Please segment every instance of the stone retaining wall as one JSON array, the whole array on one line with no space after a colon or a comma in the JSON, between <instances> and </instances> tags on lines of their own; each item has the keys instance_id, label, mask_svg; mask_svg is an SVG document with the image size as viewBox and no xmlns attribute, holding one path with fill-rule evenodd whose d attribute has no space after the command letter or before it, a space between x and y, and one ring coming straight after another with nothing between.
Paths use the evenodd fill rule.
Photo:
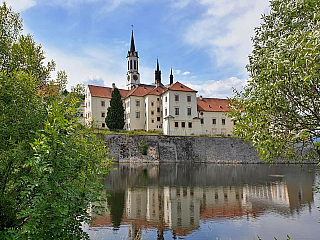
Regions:
<instances>
[{"instance_id":1,"label":"stone retaining wall","mask_svg":"<svg viewBox=\"0 0 320 240\"><path fill-rule=\"evenodd\" d=\"M151 135L134 135L132 136L120 134L107 134L105 138L106 145L109 149L109 157L113 159L116 162L151 162L155 163L160 162L186 162L193 163L197 162L218 163L262 163L255 149L248 143L244 144L243 139L223 137L204 137ZM142 140L148 144L148 148L147 155L141 155L141 142Z\"/></svg>"}]
</instances>

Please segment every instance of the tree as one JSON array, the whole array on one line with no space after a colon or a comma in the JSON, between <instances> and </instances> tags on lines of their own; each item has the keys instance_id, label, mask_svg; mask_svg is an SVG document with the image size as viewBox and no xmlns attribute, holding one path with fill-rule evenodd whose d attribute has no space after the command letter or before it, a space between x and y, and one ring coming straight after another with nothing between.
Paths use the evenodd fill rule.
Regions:
<instances>
[{"instance_id":1,"label":"tree","mask_svg":"<svg viewBox=\"0 0 320 240\"><path fill-rule=\"evenodd\" d=\"M0 47L0 190L0 239L88 239L88 235L84 233L81 227L82 222L90 222L91 218L87 210L89 203L98 202L93 208L99 210L99 202L104 201L103 197L100 193L102 186L99 182L99 176L107 171L109 162L107 158L103 141L87 129L83 128L77 121L79 101L85 90L82 86L75 86L68 95L63 93L67 82L67 77L64 71L58 72L56 79L52 80L50 74L56 64L52 61L45 67L43 63L45 58L41 45L37 45L30 35L25 36L21 34L22 29L21 20L18 14L4 3L0 8L0 32L1 36Z\"/></svg>"},{"instance_id":2,"label":"tree","mask_svg":"<svg viewBox=\"0 0 320 240\"><path fill-rule=\"evenodd\" d=\"M253 43L253 51L249 58L249 63L246 67L249 73L250 78L243 91L235 91L235 95L230 101L232 111L229 115L238 120L234 133L239 136L251 141L257 148L262 159L269 161L281 157L294 158L299 161L307 156L313 158L318 158L314 151L305 151L320 135L320 86L319 82L320 70L320 0L274 0L270 2L271 8L270 13L261 17L263 21L259 27L255 28L255 35L252 39ZM240 108L246 108L243 113Z\"/></svg>"},{"instance_id":3,"label":"tree","mask_svg":"<svg viewBox=\"0 0 320 240\"><path fill-rule=\"evenodd\" d=\"M124 122L124 110L123 103L121 99L121 95L119 89L115 87L112 93L112 97L110 103L110 107L108 107L107 114L105 121L108 128L112 130L116 130L123 129L125 123Z\"/></svg>"}]
</instances>

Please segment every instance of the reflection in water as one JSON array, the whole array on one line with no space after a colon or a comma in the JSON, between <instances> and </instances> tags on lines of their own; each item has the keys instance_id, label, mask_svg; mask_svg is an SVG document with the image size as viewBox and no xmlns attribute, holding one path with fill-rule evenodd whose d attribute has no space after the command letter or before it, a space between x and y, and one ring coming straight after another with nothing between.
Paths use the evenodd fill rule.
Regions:
<instances>
[{"instance_id":1,"label":"reflection in water","mask_svg":"<svg viewBox=\"0 0 320 240\"><path fill-rule=\"evenodd\" d=\"M313 192L312 188L315 178L315 174L302 171L300 166L276 166L272 168L266 165L242 165L238 166L220 165L192 165L165 164L161 165L123 165L117 166L118 170L112 172L103 182L110 195L107 199L107 207L109 211L102 216L98 216L94 222L95 226L111 226L117 231L121 225L128 225L127 236L131 239L139 239L141 235L141 229L157 229L157 239L164 239L164 232L170 230L174 238L189 235L201 227L202 223L208 221L223 221L244 219L249 221L267 213L271 212L288 217L298 213L313 202ZM313 166L306 166L312 169Z\"/></svg>"}]
</instances>

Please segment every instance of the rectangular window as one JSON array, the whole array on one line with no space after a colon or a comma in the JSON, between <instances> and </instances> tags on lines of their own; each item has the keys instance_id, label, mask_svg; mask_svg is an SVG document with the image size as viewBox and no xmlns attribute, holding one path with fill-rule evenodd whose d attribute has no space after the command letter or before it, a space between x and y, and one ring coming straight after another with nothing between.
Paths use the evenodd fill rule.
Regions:
<instances>
[{"instance_id":1,"label":"rectangular window","mask_svg":"<svg viewBox=\"0 0 320 240\"><path fill-rule=\"evenodd\" d=\"M181 122L181 127L184 128L185 128L185 122Z\"/></svg>"},{"instance_id":2,"label":"rectangular window","mask_svg":"<svg viewBox=\"0 0 320 240\"><path fill-rule=\"evenodd\" d=\"M178 122L175 122L175 127L177 128L179 126Z\"/></svg>"},{"instance_id":3,"label":"rectangular window","mask_svg":"<svg viewBox=\"0 0 320 240\"><path fill-rule=\"evenodd\" d=\"M179 101L179 95L177 94L175 94L175 101Z\"/></svg>"},{"instance_id":4,"label":"rectangular window","mask_svg":"<svg viewBox=\"0 0 320 240\"><path fill-rule=\"evenodd\" d=\"M204 119L203 118L199 119L201 120L201 124L204 124Z\"/></svg>"},{"instance_id":5,"label":"rectangular window","mask_svg":"<svg viewBox=\"0 0 320 240\"><path fill-rule=\"evenodd\" d=\"M105 123L102 123L102 128L105 128Z\"/></svg>"},{"instance_id":6,"label":"rectangular window","mask_svg":"<svg viewBox=\"0 0 320 240\"><path fill-rule=\"evenodd\" d=\"M165 108L165 116L167 116L167 108Z\"/></svg>"},{"instance_id":7,"label":"rectangular window","mask_svg":"<svg viewBox=\"0 0 320 240\"><path fill-rule=\"evenodd\" d=\"M140 118L140 112L136 112L136 118Z\"/></svg>"},{"instance_id":8,"label":"rectangular window","mask_svg":"<svg viewBox=\"0 0 320 240\"><path fill-rule=\"evenodd\" d=\"M151 115L154 115L154 111L151 111Z\"/></svg>"},{"instance_id":9,"label":"rectangular window","mask_svg":"<svg viewBox=\"0 0 320 240\"><path fill-rule=\"evenodd\" d=\"M151 106L154 106L154 102L151 102Z\"/></svg>"},{"instance_id":10,"label":"rectangular window","mask_svg":"<svg viewBox=\"0 0 320 240\"><path fill-rule=\"evenodd\" d=\"M88 102L88 106L90 109L90 102Z\"/></svg>"},{"instance_id":11,"label":"rectangular window","mask_svg":"<svg viewBox=\"0 0 320 240\"><path fill-rule=\"evenodd\" d=\"M212 120L212 124L216 124L216 119L214 117Z\"/></svg>"},{"instance_id":12,"label":"rectangular window","mask_svg":"<svg viewBox=\"0 0 320 240\"><path fill-rule=\"evenodd\" d=\"M187 97L187 102L191 102L191 96L189 94Z\"/></svg>"},{"instance_id":13,"label":"rectangular window","mask_svg":"<svg viewBox=\"0 0 320 240\"><path fill-rule=\"evenodd\" d=\"M104 118L105 116L105 112L101 112L101 117Z\"/></svg>"},{"instance_id":14,"label":"rectangular window","mask_svg":"<svg viewBox=\"0 0 320 240\"><path fill-rule=\"evenodd\" d=\"M187 115L189 115L190 117L191 113L191 108L187 108Z\"/></svg>"},{"instance_id":15,"label":"rectangular window","mask_svg":"<svg viewBox=\"0 0 320 240\"><path fill-rule=\"evenodd\" d=\"M179 108L175 108L175 115L179 115Z\"/></svg>"},{"instance_id":16,"label":"rectangular window","mask_svg":"<svg viewBox=\"0 0 320 240\"><path fill-rule=\"evenodd\" d=\"M154 123L154 119L152 119L151 122Z\"/></svg>"},{"instance_id":17,"label":"rectangular window","mask_svg":"<svg viewBox=\"0 0 320 240\"><path fill-rule=\"evenodd\" d=\"M105 105L105 101L101 101L101 106L104 107Z\"/></svg>"},{"instance_id":18,"label":"rectangular window","mask_svg":"<svg viewBox=\"0 0 320 240\"><path fill-rule=\"evenodd\" d=\"M160 117L157 117L157 121L160 122Z\"/></svg>"},{"instance_id":19,"label":"rectangular window","mask_svg":"<svg viewBox=\"0 0 320 240\"><path fill-rule=\"evenodd\" d=\"M136 106L140 106L140 100L136 100Z\"/></svg>"},{"instance_id":20,"label":"rectangular window","mask_svg":"<svg viewBox=\"0 0 320 240\"><path fill-rule=\"evenodd\" d=\"M236 125L236 120L234 120L233 123L233 125Z\"/></svg>"},{"instance_id":21,"label":"rectangular window","mask_svg":"<svg viewBox=\"0 0 320 240\"><path fill-rule=\"evenodd\" d=\"M158 107L157 110L158 114L160 111L160 107Z\"/></svg>"},{"instance_id":22,"label":"rectangular window","mask_svg":"<svg viewBox=\"0 0 320 240\"><path fill-rule=\"evenodd\" d=\"M188 122L188 127L191 128L192 128L192 122Z\"/></svg>"},{"instance_id":23,"label":"rectangular window","mask_svg":"<svg viewBox=\"0 0 320 240\"><path fill-rule=\"evenodd\" d=\"M167 102L167 97L165 97L165 102Z\"/></svg>"},{"instance_id":24,"label":"rectangular window","mask_svg":"<svg viewBox=\"0 0 320 240\"><path fill-rule=\"evenodd\" d=\"M157 101L160 101L160 98L157 98Z\"/></svg>"},{"instance_id":25,"label":"rectangular window","mask_svg":"<svg viewBox=\"0 0 320 240\"><path fill-rule=\"evenodd\" d=\"M225 119L222 119L222 125L225 125Z\"/></svg>"}]
</instances>

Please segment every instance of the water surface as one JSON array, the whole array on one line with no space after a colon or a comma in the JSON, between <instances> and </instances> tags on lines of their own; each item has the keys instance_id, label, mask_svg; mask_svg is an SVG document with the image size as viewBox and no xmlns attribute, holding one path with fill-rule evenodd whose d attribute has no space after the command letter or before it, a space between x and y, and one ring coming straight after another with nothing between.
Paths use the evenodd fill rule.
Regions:
<instances>
[{"instance_id":1,"label":"water surface","mask_svg":"<svg viewBox=\"0 0 320 240\"><path fill-rule=\"evenodd\" d=\"M320 225L319 221L320 213L317 208L320 204L320 195L315 192L318 169L313 165L305 165L302 170L300 165L251 165L177 164L161 164L157 165L147 164L122 164L113 166L118 169L112 171L103 182L109 194L106 205L108 211L101 216L97 216L93 226L87 226L86 230L92 239L231 239L258 239L258 235L263 239L286 239L287 233L293 239L320 239Z\"/></svg>"}]
</instances>

